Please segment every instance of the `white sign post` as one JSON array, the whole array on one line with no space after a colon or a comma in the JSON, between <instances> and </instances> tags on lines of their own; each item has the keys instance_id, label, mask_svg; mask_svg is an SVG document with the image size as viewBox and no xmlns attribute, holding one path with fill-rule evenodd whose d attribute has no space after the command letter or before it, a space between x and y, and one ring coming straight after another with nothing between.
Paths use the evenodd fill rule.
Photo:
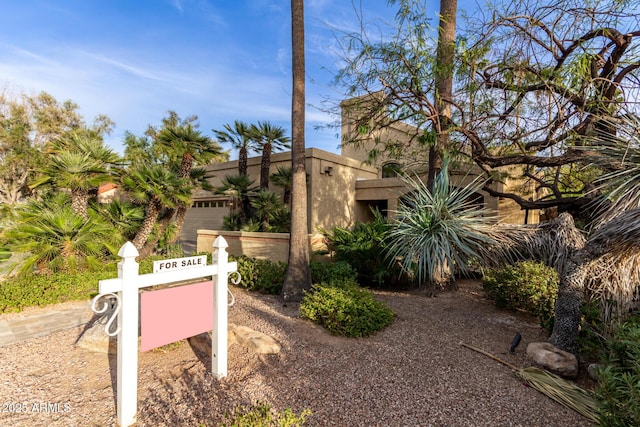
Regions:
<instances>
[{"instance_id":1,"label":"white sign post","mask_svg":"<svg viewBox=\"0 0 640 427\"><path fill-rule=\"evenodd\" d=\"M228 275L235 272L237 279L232 282L238 283L237 262L229 263L226 249L228 245L223 237L219 236L214 242L213 263L206 266L206 255L204 261L199 257L184 258L192 268L166 268L161 272L142 275L138 274L138 264L134 259L140 254L131 242L124 243L118 254L122 259L118 264L118 278L99 280L99 293L92 302L92 310L97 313L105 313L110 303L103 302L103 306L98 309L96 305L101 298L115 298L116 304L113 314L105 326L105 332L111 336L117 336L117 424L123 427L135 424L137 411L138 353L139 307L139 290L148 287L179 282L204 277L212 277L213 285L213 316L211 320L212 334L212 373L219 378L227 376L227 338L228 332L227 307ZM109 331L116 315L118 319L118 327L114 332ZM168 265L182 265L180 258Z\"/></svg>"}]
</instances>

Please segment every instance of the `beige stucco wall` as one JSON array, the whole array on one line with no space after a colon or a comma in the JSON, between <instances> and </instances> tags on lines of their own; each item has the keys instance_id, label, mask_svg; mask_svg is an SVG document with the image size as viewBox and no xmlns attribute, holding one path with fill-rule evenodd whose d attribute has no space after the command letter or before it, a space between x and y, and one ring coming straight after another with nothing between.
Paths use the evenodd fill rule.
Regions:
<instances>
[{"instance_id":1,"label":"beige stucco wall","mask_svg":"<svg viewBox=\"0 0 640 427\"><path fill-rule=\"evenodd\" d=\"M287 262L288 258L289 242L289 233L271 233L231 231L209 230L197 230L197 253L211 252L215 239L219 236L223 236L228 244L227 252L231 255L239 256L243 255L254 258L263 259L268 259L272 261L278 261ZM317 234L309 234L310 253L313 259L322 257L320 255L314 256L318 251L326 251L327 247L325 241L324 236Z\"/></svg>"},{"instance_id":2,"label":"beige stucco wall","mask_svg":"<svg viewBox=\"0 0 640 427\"><path fill-rule=\"evenodd\" d=\"M335 226L341 226L345 227L353 224L357 217L353 201L355 197L357 180L362 179L376 178L378 172L375 168L364 165L359 161L341 156L318 149L310 148L305 151L305 164L307 175L307 213L309 232L314 233L321 229L329 229ZM208 182L215 187L221 186L225 175L238 175L237 161L231 161L207 166L207 175L211 177ZM291 152L273 153L271 157L270 173L276 173L278 166L291 167ZM261 159L258 155L248 159L247 175L255 180L255 186L259 185ZM200 190L194 194L194 200L203 200L214 197L214 193ZM283 196L281 189L271 183L269 190L277 193Z\"/></svg>"},{"instance_id":3,"label":"beige stucco wall","mask_svg":"<svg viewBox=\"0 0 640 427\"><path fill-rule=\"evenodd\" d=\"M347 227L354 224L358 219L358 215L354 201L356 197L356 186L359 180L377 178L377 172L375 168L362 165L360 161L315 149L310 149L307 166L310 175L308 193L310 207L309 214L310 232L316 232L320 229L330 229L335 226Z\"/></svg>"},{"instance_id":4,"label":"beige stucco wall","mask_svg":"<svg viewBox=\"0 0 640 427\"><path fill-rule=\"evenodd\" d=\"M383 152L372 164L380 169L386 162L396 162L401 164L405 170L412 170L426 175L426 164L418 159L424 157L424 149L418 147L416 152L411 150L418 145L407 142L416 137L417 129L404 123L394 123L381 130L375 130L367 134L361 134L357 131L355 122L367 108L368 98L381 97L381 92L347 100L341 102L341 128L343 143L341 149L341 154L361 161L367 161L368 151L376 147L376 141L401 143L403 147L403 158L391 158ZM407 191L399 181L394 181L391 177L368 182L357 182L357 201L387 200L388 210L396 209L399 193L403 195ZM503 198L496 198L481 190L480 194L484 197L485 208L497 212L499 221L516 224L540 222L539 210L524 211L514 200ZM524 185L525 181L517 176L522 176L522 170L514 167L497 168L496 171L505 177L491 185L491 189L504 193L515 193L526 199L534 199L538 198L532 184ZM459 165L457 171L450 171L453 185L460 186L465 185L477 176L485 174L475 165L471 164L466 171ZM369 218L368 209L367 203L360 203L356 206L357 218ZM344 142L357 140L356 144ZM379 170L378 178L382 178Z\"/></svg>"},{"instance_id":5,"label":"beige stucco wall","mask_svg":"<svg viewBox=\"0 0 640 427\"><path fill-rule=\"evenodd\" d=\"M368 162L379 170L377 178L381 178L380 168L387 162L398 162L404 164L413 163L414 170L417 166L415 163L416 157L412 155L412 150L407 146L407 142L416 136L416 128L400 122L390 124L382 129L376 129L366 134L359 133L355 121L366 108L368 95L347 100L341 102L341 155L362 162ZM401 158L392 158L385 152L380 153L375 159L368 159L368 151L375 146L373 141L388 142L397 142L405 146ZM372 96L379 96L379 93Z\"/></svg>"}]
</instances>

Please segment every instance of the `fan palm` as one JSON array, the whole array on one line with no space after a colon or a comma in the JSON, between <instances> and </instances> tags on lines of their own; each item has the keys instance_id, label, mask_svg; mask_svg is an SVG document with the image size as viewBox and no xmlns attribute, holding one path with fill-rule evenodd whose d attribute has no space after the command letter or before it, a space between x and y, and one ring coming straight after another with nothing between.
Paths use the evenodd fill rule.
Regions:
<instances>
[{"instance_id":1,"label":"fan palm","mask_svg":"<svg viewBox=\"0 0 640 427\"><path fill-rule=\"evenodd\" d=\"M250 133L262 148L261 168L260 177L260 186L261 190L267 190L269 185L271 155L274 150L292 147L290 138L285 135L285 131L282 127L272 125L269 121L259 122L257 126L251 125Z\"/></svg>"},{"instance_id":2,"label":"fan palm","mask_svg":"<svg viewBox=\"0 0 640 427\"><path fill-rule=\"evenodd\" d=\"M247 167L248 151L257 149L256 141L253 139L250 131L251 127L243 121L235 120L233 128L229 123L223 126L225 130L213 130L217 137L219 143L229 143L235 149L239 149L238 172L241 175L247 175Z\"/></svg>"},{"instance_id":3,"label":"fan palm","mask_svg":"<svg viewBox=\"0 0 640 427\"><path fill-rule=\"evenodd\" d=\"M582 142L594 165L607 172L597 180L602 184L599 189L609 196L613 202L586 238L582 237L568 214L562 214L554 221L536 226L502 227L504 237L512 240L505 245L522 250L524 245L529 246L528 251L556 268L560 275L560 283L556 302L554 326L550 341L562 350L577 353L581 312L580 308L587 290L598 299L602 307L603 320L611 327L628 313L628 306L637 291L637 285L640 281L640 216L639 200L640 164L639 144L640 124L637 120L629 119L615 124L620 136L616 138L609 133L599 133Z\"/></svg>"},{"instance_id":4,"label":"fan palm","mask_svg":"<svg viewBox=\"0 0 640 427\"><path fill-rule=\"evenodd\" d=\"M69 204L68 196L59 193L53 198L46 198L41 201L31 203L23 209L15 226L6 233L10 240L12 250L29 254L23 261L19 271L23 274L31 272L35 268L41 271L74 271L87 268L102 268L104 257L116 253L123 240L119 233L114 233L114 228L94 212L90 211L86 220L74 212Z\"/></svg>"},{"instance_id":5,"label":"fan palm","mask_svg":"<svg viewBox=\"0 0 640 427\"><path fill-rule=\"evenodd\" d=\"M291 193L292 183L292 171L291 167L278 166L275 173L271 174L270 179L273 184L283 189L283 202L285 205L289 205Z\"/></svg>"},{"instance_id":6,"label":"fan palm","mask_svg":"<svg viewBox=\"0 0 640 427\"><path fill-rule=\"evenodd\" d=\"M138 230L144 217L144 208L139 205L135 205L129 202L124 202L117 198L108 203L98 206L98 211L115 229L119 230L127 240L133 239L137 230Z\"/></svg>"},{"instance_id":7,"label":"fan palm","mask_svg":"<svg viewBox=\"0 0 640 427\"><path fill-rule=\"evenodd\" d=\"M214 160L225 160L228 156L217 143L194 128L192 123L165 127L156 135L157 147L167 153L167 158L179 160L179 166L178 177L189 180L194 188L198 186L207 186L204 170L200 169L194 170L194 165L205 165ZM190 199L187 203L180 203L175 210L175 216L173 236L168 243L173 243L178 237L183 226L187 210L191 203ZM163 226L165 230L174 212L170 211L167 215L168 218ZM162 229L158 234L162 234Z\"/></svg>"},{"instance_id":8,"label":"fan palm","mask_svg":"<svg viewBox=\"0 0 640 427\"><path fill-rule=\"evenodd\" d=\"M65 189L70 192L73 211L84 219L88 218L88 202L91 196L91 191L96 189L101 184L113 179L114 166L120 162L120 157L113 151L105 147L101 138L88 131L76 131L66 138L55 140L51 147L49 160L31 187L35 188L46 184L50 184L59 189Z\"/></svg>"},{"instance_id":9,"label":"fan palm","mask_svg":"<svg viewBox=\"0 0 640 427\"><path fill-rule=\"evenodd\" d=\"M251 198L250 204L255 210L256 216L261 220L261 231L270 231L270 221L276 217L276 213L284 208L283 204L279 196L275 193L268 191L261 190Z\"/></svg>"},{"instance_id":10,"label":"fan palm","mask_svg":"<svg viewBox=\"0 0 640 427\"><path fill-rule=\"evenodd\" d=\"M240 219L240 223L245 222L249 214L250 206L249 194L256 190L255 181L251 179L246 175L228 175L223 178L221 186L216 189L216 193L232 195L239 202L237 206L238 210L236 213Z\"/></svg>"},{"instance_id":11,"label":"fan palm","mask_svg":"<svg viewBox=\"0 0 640 427\"><path fill-rule=\"evenodd\" d=\"M224 160L227 156L218 143L217 143L197 129L190 123L186 123L188 124L166 127L160 130L157 135L158 147L169 154L169 158L179 160L180 164L178 175L183 178L188 178L194 165L205 165L214 160Z\"/></svg>"},{"instance_id":12,"label":"fan palm","mask_svg":"<svg viewBox=\"0 0 640 427\"><path fill-rule=\"evenodd\" d=\"M150 166L139 166L123 177L122 182L124 188L135 202L145 205L145 217L132 242L140 252L140 256L144 257L151 253L152 248L145 248L145 252L141 250L154 229L161 209L166 208L174 208L181 204L188 203L191 199L191 187L187 179L181 178L161 165L154 165Z\"/></svg>"}]
</instances>

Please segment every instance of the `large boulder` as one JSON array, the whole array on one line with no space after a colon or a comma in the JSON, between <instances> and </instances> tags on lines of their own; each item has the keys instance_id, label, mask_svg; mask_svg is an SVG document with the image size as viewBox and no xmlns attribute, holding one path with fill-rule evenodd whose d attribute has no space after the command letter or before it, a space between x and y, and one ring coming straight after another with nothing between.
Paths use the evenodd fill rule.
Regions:
<instances>
[{"instance_id":1,"label":"large boulder","mask_svg":"<svg viewBox=\"0 0 640 427\"><path fill-rule=\"evenodd\" d=\"M537 364L555 374L568 378L577 378L579 366L576 356L570 353L561 350L547 342L534 342L527 345L526 354Z\"/></svg>"},{"instance_id":2,"label":"large boulder","mask_svg":"<svg viewBox=\"0 0 640 427\"><path fill-rule=\"evenodd\" d=\"M246 347L254 353L263 354L277 354L280 350L280 345L271 337L263 333L254 330L245 326L239 326L230 323L228 326L228 346L237 343ZM206 332L193 337L189 338L189 342L193 348L197 349L210 357L211 351L211 332Z\"/></svg>"}]
</instances>

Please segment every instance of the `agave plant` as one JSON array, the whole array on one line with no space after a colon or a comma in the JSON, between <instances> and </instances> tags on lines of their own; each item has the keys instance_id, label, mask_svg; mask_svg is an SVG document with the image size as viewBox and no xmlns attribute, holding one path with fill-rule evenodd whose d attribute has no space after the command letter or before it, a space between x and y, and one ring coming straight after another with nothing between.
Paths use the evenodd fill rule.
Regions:
<instances>
[{"instance_id":1,"label":"agave plant","mask_svg":"<svg viewBox=\"0 0 640 427\"><path fill-rule=\"evenodd\" d=\"M451 272L453 268L462 273L468 271L468 262L474 258L487 259L491 256L490 248L500 238L500 234L494 226L496 219L494 214L475 203L474 195L482 188L484 182L479 177L464 187L455 187L450 184L448 172L448 161L444 161L442 170L435 179L432 191L423 181L416 177L406 176L402 178L406 186L413 190L405 196L404 201L394 213L394 220L388 235L387 251L393 260L398 260L406 272L414 274L419 283L428 283L432 285L440 285L452 278Z\"/></svg>"}]
</instances>

